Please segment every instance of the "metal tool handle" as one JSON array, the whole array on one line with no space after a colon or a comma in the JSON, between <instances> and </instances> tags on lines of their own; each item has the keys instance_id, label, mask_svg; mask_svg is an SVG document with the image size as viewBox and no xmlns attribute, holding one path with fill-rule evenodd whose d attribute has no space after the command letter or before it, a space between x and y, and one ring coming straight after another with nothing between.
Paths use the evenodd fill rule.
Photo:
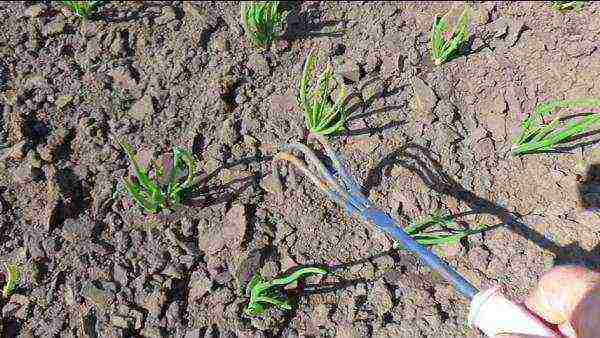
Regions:
<instances>
[{"instance_id":1,"label":"metal tool handle","mask_svg":"<svg viewBox=\"0 0 600 338\"><path fill-rule=\"evenodd\" d=\"M460 294L471 300L478 292L476 288L459 274L450 266L425 247L415 241L397 224L395 220L374 206L362 193L359 185L350 174L342 157L337 154L325 137L318 135L313 135L323 146L330 159L335 170L330 170L321 162L313 151L303 144L295 143L283 147L283 152L277 155L277 158L289 161L294 164L312 181L334 201L343 207L351 216L357 213L366 221L374 225L377 229L390 235L407 250L416 255L431 268L439 273L455 287ZM308 165L288 151L297 150L305 155ZM317 173L310 170L311 165ZM340 176L341 182L335 177Z\"/></svg>"},{"instance_id":2,"label":"metal tool handle","mask_svg":"<svg viewBox=\"0 0 600 338\"><path fill-rule=\"evenodd\" d=\"M547 325L523 306L512 302L503 295L501 287L499 286L480 292L476 288L436 255L425 247L418 243L402 230L390 216L377 209L369 209L363 212L363 216L383 231L387 233L402 244L404 248L420 257L427 265L440 274L447 280L452 283L459 293L471 300L471 309L469 315L469 324L480 329L487 335L492 337L498 334L505 333L526 334L538 337L561 337L561 335Z\"/></svg>"},{"instance_id":3,"label":"metal tool handle","mask_svg":"<svg viewBox=\"0 0 600 338\"><path fill-rule=\"evenodd\" d=\"M528 335L539 337L562 337L559 333L551 328L538 317L532 313L525 307L510 300L503 295L501 286L496 286L479 293L472 299L468 320L470 326L475 327L479 329L488 336L492 337L499 334L506 333Z\"/></svg>"},{"instance_id":4,"label":"metal tool handle","mask_svg":"<svg viewBox=\"0 0 600 338\"><path fill-rule=\"evenodd\" d=\"M451 283L460 294L472 301L470 316L469 322L489 335L494 335L500 333L517 333L532 334L538 337L561 337L556 332L549 328L538 318L523 307L512 302L502 295L498 287L481 293L455 270L432 252L409 236L395 220L374 206L360 191L360 187L350 175L343 160L333 149L325 137L315 135L327 152L336 171L328 169L307 146L296 143L283 147L283 152L277 155L277 158L289 161L294 164L310 179L334 201L343 207L351 215L359 214L366 221L374 225L377 229L390 235L408 251L418 256L421 260ZM308 165L288 151L297 150L305 154ZM336 178L339 174L341 181ZM315 172L310 169L311 165Z\"/></svg>"},{"instance_id":5,"label":"metal tool handle","mask_svg":"<svg viewBox=\"0 0 600 338\"><path fill-rule=\"evenodd\" d=\"M451 283L460 294L471 300L480 291L445 262L432 252L422 245L418 243L398 226L394 219L378 209L371 208L363 211L363 217L373 224L379 229L387 233L400 243L405 249L416 255L431 268L442 275L445 279Z\"/></svg>"}]
</instances>

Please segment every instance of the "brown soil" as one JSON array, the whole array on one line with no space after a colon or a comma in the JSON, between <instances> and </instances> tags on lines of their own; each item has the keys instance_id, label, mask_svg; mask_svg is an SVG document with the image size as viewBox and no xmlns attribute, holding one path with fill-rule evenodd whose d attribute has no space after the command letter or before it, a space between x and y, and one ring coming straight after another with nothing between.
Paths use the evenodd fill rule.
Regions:
<instances>
[{"instance_id":1,"label":"brown soil","mask_svg":"<svg viewBox=\"0 0 600 338\"><path fill-rule=\"evenodd\" d=\"M285 38L268 53L249 48L239 21L239 3L146 2L113 2L105 7L89 22L42 2L0 2L0 142L7 146L0 153L0 258L23 266L23 284L2 309L2 326L6 336L285 337L462 337L478 335L465 324L469 303L415 258L392 247L391 240L359 220L349 218L299 173L285 168L281 184L273 179L271 158L281 144L305 139L304 121L294 102L303 60L310 48L317 50L321 65L330 62L354 94L365 102L355 106L345 134L333 140L371 200L398 220L420 219L437 209L454 215L466 225L497 224L497 228L436 252L479 287L506 282L513 297L524 297L543 271L555 264L573 262L600 267L600 216L593 208L600 206L600 154L593 135L568 147L565 153L514 157L507 154L521 121L540 101L600 96L600 2L589 2L581 12L556 13L547 2L476 2L473 38L462 57L436 68L430 63L427 43L432 17L447 12L450 2L310 2L283 4L290 12ZM130 166L116 140L125 139L135 147L166 151L175 144L192 148L209 176L211 195L203 207L187 207L170 219L152 218L124 207L121 199L112 197ZM324 281L338 285L332 290L300 296L296 311L268 310L264 316L250 319L243 315L246 282L257 270L267 278L304 264L341 264L347 267Z\"/></svg>"}]
</instances>

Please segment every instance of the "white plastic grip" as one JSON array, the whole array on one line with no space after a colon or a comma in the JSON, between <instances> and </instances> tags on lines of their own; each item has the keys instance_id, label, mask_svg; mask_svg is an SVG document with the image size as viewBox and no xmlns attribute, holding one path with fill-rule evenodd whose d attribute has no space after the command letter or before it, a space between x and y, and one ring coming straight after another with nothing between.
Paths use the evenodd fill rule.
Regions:
<instances>
[{"instance_id":1,"label":"white plastic grip","mask_svg":"<svg viewBox=\"0 0 600 338\"><path fill-rule=\"evenodd\" d=\"M537 317L530 312L522 305L513 302L505 297L500 286L495 286L487 290L479 292L472 300L468 318L469 325L479 329L488 336L492 337L499 334L508 333L530 335L537 337L562 337L560 334L547 326Z\"/></svg>"}]
</instances>

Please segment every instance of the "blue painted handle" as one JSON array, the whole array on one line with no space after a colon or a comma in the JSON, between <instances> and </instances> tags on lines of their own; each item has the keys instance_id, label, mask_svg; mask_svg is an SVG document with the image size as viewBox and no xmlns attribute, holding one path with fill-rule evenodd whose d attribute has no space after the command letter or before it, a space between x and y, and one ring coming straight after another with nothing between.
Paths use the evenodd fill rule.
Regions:
<instances>
[{"instance_id":1,"label":"blue painted handle","mask_svg":"<svg viewBox=\"0 0 600 338\"><path fill-rule=\"evenodd\" d=\"M395 220L380 210L372 208L368 208L361 213L364 219L373 224L379 229L390 235L396 240L401 243L404 248L416 255L425 263L434 270L439 273L447 280L452 283L458 292L470 300L479 292L473 285L459 274L450 266L425 247L414 240L398 226Z\"/></svg>"}]
</instances>

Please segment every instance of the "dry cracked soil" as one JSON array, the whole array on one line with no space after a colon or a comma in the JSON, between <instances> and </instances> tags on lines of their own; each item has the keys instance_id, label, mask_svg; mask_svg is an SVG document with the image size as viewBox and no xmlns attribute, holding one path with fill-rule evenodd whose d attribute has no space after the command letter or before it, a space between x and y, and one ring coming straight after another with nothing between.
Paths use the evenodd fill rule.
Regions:
<instances>
[{"instance_id":1,"label":"dry cracked soil","mask_svg":"<svg viewBox=\"0 0 600 338\"><path fill-rule=\"evenodd\" d=\"M545 100L600 97L600 2L588 2L582 11L555 12L547 2L474 2L473 34L461 57L435 68L430 60L427 43L432 18L449 10L452 2L286 2L281 5L289 12L284 37L267 52L250 47L239 20L239 2L112 1L89 20L83 20L51 1L1 1L0 12L0 260L20 264L24 275L16 294L0 303L4 336L34 337L471 337L480 335L466 325L468 305L448 284L412 256L392 246L392 241L369 225L349 217L295 170L283 166L279 180L274 175L272 158L281 144L305 139L304 120L294 101L303 61L309 49L316 50L321 65L330 63L356 100L345 132L333 139L368 198L399 221L422 219L436 209L454 215L462 226L497 225L494 229L435 251L480 288L504 282L513 298L525 297L543 271L556 264L575 263L600 268L600 204L600 153L597 134L591 133L560 153L514 157L508 151L524 117ZM208 186L202 206L186 206L170 217L151 217L128 205L116 193L130 167L118 139L156 152L167 151L173 144L191 148L201 162ZM308 280L314 284L333 286L299 296L293 312L270 308L262 317L245 317L246 283L256 271L270 279L298 265L337 265L345 267L332 275Z\"/></svg>"}]
</instances>

